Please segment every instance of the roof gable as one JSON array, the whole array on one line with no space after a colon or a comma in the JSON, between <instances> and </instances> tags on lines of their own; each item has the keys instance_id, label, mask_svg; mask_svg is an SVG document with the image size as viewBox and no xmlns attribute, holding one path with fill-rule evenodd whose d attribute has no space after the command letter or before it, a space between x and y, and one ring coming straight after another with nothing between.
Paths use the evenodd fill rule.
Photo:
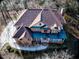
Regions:
<instances>
[{"instance_id":1,"label":"roof gable","mask_svg":"<svg viewBox=\"0 0 79 59\"><path fill-rule=\"evenodd\" d=\"M23 26L21 26L14 35L13 38L18 38L24 33L25 29Z\"/></svg>"},{"instance_id":2,"label":"roof gable","mask_svg":"<svg viewBox=\"0 0 79 59\"><path fill-rule=\"evenodd\" d=\"M22 28L21 26L19 30L16 30L18 31L14 34L13 38L21 39L22 38L32 39L32 31L28 28L26 26L26 28L22 26Z\"/></svg>"}]
</instances>

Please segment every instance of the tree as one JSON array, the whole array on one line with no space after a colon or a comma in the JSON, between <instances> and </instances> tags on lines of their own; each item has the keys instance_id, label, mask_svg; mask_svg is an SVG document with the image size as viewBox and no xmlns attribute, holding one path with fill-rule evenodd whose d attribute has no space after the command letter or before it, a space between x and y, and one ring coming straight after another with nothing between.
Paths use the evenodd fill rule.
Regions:
<instances>
[{"instance_id":1,"label":"tree","mask_svg":"<svg viewBox=\"0 0 79 59\"><path fill-rule=\"evenodd\" d=\"M1 2L2 1L4 0L0 0L0 4Z\"/></svg>"},{"instance_id":2,"label":"tree","mask_svg":"<svg viewBox=\"0 0 79 59\"><path fill-rule=\"evenodd\" d=\"M5 26L7 24L6 19L4 15L4 13L2 9L0 9L1 13L2 13L3 19L5 23Z\"/></svg>"},{"instance_id":3,"label":"tree","mask_svg":"<svg viewBox=\"0 0 79 59\"><path fill-rule=\"evenodd\" d=\"M78 8L78 4L77 0L66 0L66 6L65 4L66 12L67 13L71 15L72 15L76 16L74 15L79 13L78 9L79 7Z\"/></svg>"}]
</instances>

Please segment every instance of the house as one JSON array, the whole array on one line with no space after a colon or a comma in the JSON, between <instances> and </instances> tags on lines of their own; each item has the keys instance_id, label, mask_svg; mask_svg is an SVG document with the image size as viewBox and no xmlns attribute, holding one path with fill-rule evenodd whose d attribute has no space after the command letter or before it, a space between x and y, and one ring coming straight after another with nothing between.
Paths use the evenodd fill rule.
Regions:
<instances>
[{"instance_id":1,"label":"house","mask_svg":"<svg viewBox=\"0 0 79 59\"><path fill-rule=\"evenodd\" d=\"M15 40L21 44L24 44L28 45L26 44L32 45L33 42L36 42L41 43L39 42L44 43L63 43L66 38L66 36L65 32L63 28L63 24L65 23L63 18L59 11L55 10L45 9L30 9L26 10L22 16L16 23L14 26L17 28L16 32L13 37L14 39L15 37Z\"/></svg>"}]
</instances>

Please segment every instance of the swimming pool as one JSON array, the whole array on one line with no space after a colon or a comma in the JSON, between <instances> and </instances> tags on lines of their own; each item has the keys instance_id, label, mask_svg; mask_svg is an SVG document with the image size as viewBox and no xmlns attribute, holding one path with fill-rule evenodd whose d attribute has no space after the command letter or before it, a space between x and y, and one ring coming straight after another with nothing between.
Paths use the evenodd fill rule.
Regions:
<instances>
[{"instance_id":1,"label":"swimming pool","mask_svg":"<svg viewBox=\"0 0 79 59\"><path fill-rule=\"evenodd\" d=\"M51 42L53 42L64 41L67 37L66 38L66 33L63 28L59 33L47 33L35 32L37 31L33 32L33 34L32 35L34 39L36 39L40 40L40 38L46 39L44 38L49 38Z\"/></svg>"}]
</instances>

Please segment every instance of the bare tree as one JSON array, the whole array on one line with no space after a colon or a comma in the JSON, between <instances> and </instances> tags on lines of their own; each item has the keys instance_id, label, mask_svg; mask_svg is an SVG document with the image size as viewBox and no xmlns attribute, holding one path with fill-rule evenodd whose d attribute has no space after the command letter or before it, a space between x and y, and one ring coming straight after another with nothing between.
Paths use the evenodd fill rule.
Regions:
<instances>
[{"instance_id":1,"label":"bare tree","mask_svg":"<svg viewBox=\"0 0 79 59\"><path fill-rule=\"evenodd\" d=\"M3 19L5 23L5 26L7 24L5 16L3 10L3 5L1 3L0 10L0 11L3 17Z\"/></svg>"}]
</instances>

